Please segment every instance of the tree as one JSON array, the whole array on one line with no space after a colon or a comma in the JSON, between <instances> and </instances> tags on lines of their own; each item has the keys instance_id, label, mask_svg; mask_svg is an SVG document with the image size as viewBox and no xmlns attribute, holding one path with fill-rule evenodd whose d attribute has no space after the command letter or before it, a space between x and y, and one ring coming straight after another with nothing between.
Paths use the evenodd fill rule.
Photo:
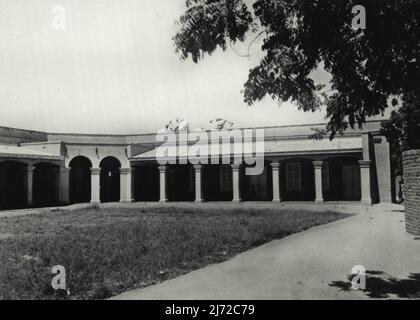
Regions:
<instances>
[{"instance_id":1,"label":"tree","mask_svg":"<svg viewBox=\"0 0 420 320\"><path fill-rule=\"evenodd\" d=\"M215 129L220 131L223 130L228 130L232 128L234 123L225 119L221 118L217 118L213 120L210 120L209 122L214 128Z\"/></svg>"},{"instance_id":2,"label":"tree","mask_svg":"<svg viewBox=\"0 0 420 320\"><path fill-rule=\"evenodd\" d=\"M165 126L165 130L167 131L171 131L175 133L179 132L183 132L183 131L187 132L190 130L189 125L187 121L183 119L178 118L174 121L172 120L168 122Z\"/></svg>"},{"instance_id":3,"label":"tree","mask_svg":"<svg viewBox=\"0 0 420 320\"><path fill-rule=\"evenodd\" d=\"M381 127L381 134L387 137L390 144L391 154L391 163L393 164L395 175L402 175L402 152L410 149L414 146L420 145L420 125L420 95L406 94L402 106L398 110L391 113L390 119L382 122ZM409 132L414 133L409 135Z\"/></svg>"},{"instance_id":4,"label":"tree","mask_svg":"<svg viewBox=\"0 0 420 320\"><path fill-rule=\"evenodd\" d=\"M249 36L262 37L262 49L265 55L257 66L250 70L248 79L244 86L244 99L250 106L267 95L277 100L284 101L291 99L301 109L306 111L315 110L325 103L328 122L326 129L332 139L336 133L341 133L350 126L362 125L368 117L384 113L391 96L401 97L404 103L410 100L419 101L420 91L419 60L420 46L420 1L416 0L259 0L250 1L239 0L186 0L186 12L180 18L180 31L173 37L176 49L184 60L190 58L196 63L207 54L211 55L217 48L226 49L229 43L244 41ZM326 91L324 86L315 84L310 75L320 64L324 63L324 69L332 75L331 90ZM366 29L356 28L351 24L356 15L351 11L355 5L362 5L366 11ZM417 139L409 138L418 135L419 118L406 129L408 148L419 148L420 144ZM406 117L395 112L393 118L397 127L399 121L406 121ZM418 110L419 104L409 107Z\"/></svg>"}]
</instances>

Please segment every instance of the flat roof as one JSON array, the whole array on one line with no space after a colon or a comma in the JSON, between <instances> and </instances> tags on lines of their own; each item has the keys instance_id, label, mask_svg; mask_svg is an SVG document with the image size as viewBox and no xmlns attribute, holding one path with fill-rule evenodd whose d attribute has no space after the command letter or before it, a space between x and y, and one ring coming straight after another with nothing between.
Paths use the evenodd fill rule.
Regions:
<instances>
[{"instance_id":1,"label":"flat roof","mask_svg":"<svg viewBox=\"0 0 420 320\"><path fill-rule=\"evenodd\" d=\"M59 156L36 150L20 147L16 146L4 145L0 145L0 157L9 158L37 159L54 160L61 160L64 158L61 156Z\"/></svg>"},{"instance_id":2,"label":"flat roof","mask_svg":"<svg viewBox=\"0 0 420 320\"><path fill-rule=\"evenodd\" d=\"M337 137L332 140L327 139L317 140L310 139L276 140L263 141L264 155L269 156L308 153L315 153L320 154L333 152L337 153L362 152L362 141L360 136L346 136L342 137ZM218 143L211 142L208 144L198 144L182 148L175 145L167 146L160 146L156 147L151 150L141 153L130 158L130 160L161 160L177 158L187 158L189 147L193 147L195 151L202 146L198 158L219 157L226 157L238 155L249 155L256 152L255 143L249 142L243 142L242 146L231 143ZM166 153L164 152L165 147Z\"/></svg>"}]
</instances>

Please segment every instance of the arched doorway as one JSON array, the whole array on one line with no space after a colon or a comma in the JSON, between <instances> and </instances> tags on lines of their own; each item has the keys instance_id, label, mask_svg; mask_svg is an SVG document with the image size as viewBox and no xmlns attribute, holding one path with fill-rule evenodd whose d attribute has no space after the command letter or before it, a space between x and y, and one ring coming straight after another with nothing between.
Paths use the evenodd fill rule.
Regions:
<instances>
[{"instance_id":1,"label":"arched doorway","mask_svg":"<svg viewBox=\"0 0 420 320\"><path fill-rule=\"evenodd\" d=\"M19 162L13 161L5 161L0 163L0 209L18 209L23 208L27 206L27 196L26 183L25 183L27 175L27 165Z\"/></svg>"},{"instance_id":2,"label":"arched doorway","mask_svg":"<svg viewBox=\"0 0 420 320\"><path fill-rule=\"evenodd\" d=\"M83 156L77 156L71 160L69 165L70 169L69 184L69 194L71 203L81 203L90 202L91 198L91 176L90 169L92 165L89 159Z\"/></svg>"},{"instance_id":3,"label":"arched doorway","mask_svg":"<svg viewBox=\"0 0 420 320\"><path fill-rule=\"evenodd\" d=\"M46 207L51 206L58 205L58 178L59 166L47 163L39 163L35 165L35 169L33 173L33 201L35 207Z\"/></svg>"},{"instance_id":4,"label":"arched doorway","mask_svg":"<svg viewBox=\"0 0 420 320\"><path fill-rule=\"evenodd\" d=\"M116 202L120 200L120 170L121 164L116 158L112 157L106 157L101 161L100 166L101 170L100 179L100 198L101 202Z\"/></svg>"}]
</instances>

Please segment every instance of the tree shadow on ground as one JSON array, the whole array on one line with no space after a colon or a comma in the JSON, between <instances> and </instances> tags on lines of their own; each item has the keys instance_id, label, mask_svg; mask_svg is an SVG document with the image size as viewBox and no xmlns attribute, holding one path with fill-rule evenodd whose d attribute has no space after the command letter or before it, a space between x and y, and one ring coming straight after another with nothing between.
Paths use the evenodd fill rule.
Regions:
<instances>
[{"instance_id":1,"label":"tree shadow on ground","mask_svg":"<svg viewBox=\"0 0 420 320\"><path fill-rule=\"evenodd\" d=\"M389 275L382 271L366 271L366 289L360 290L371 298L392 298L391 295L395 295L400 298L420 298L420 273L412 273L405 279L400 279ZM355 275L348 275L349 281L334 281L329 284L330 286L339 288L343 291L353 291L351 282L354 276Z\"/></svg>"}]
</instances>

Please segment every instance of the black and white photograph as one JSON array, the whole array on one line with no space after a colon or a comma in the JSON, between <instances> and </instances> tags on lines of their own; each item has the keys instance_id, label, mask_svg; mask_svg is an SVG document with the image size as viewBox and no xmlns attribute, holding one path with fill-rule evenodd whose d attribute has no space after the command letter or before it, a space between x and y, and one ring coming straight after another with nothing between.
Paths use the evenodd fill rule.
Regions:
<instances>
[{"instance_id":1,"label":"black and white photograph","mask_svg":"<svg viewBox=\"0 0 420 320\"><path fill-rule=\"evenodd\" d=\"M420 0L0 0L0 300L133 300L155 302L150 319L228 319L234 317L251 319L262 314L261 301L270 300L271 305L286 300L420 300Z\"/></svg>"}]
</instances>

